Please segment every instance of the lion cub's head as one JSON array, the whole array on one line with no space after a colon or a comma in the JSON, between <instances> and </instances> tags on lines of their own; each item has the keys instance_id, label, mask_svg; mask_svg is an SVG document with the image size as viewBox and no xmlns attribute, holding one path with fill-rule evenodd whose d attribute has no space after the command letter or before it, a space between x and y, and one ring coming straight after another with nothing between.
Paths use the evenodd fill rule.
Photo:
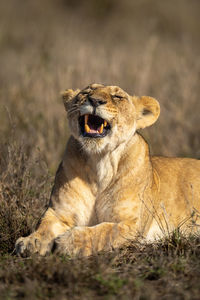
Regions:
<instances>
[{"instance_id":1,"label":"lion cub's head","mask_svg":"<svg viewBox=\"0 0 200 300\"><path fill-rule=\"evenodd\" d=\"M153 98L144 96L142 97L131 96L117 86L106 86L99 84L92 84L82 90L78 90L74 91L70 89L65 91L62 95L65 107L68 114L69 126L72 134L82 145L85 151L99 153L103 151L110 151L116 148L120 144L130 139L134 134L136 130L153 124L158 118L160 111L159 103Z\"/></svg>"}]
</instances>

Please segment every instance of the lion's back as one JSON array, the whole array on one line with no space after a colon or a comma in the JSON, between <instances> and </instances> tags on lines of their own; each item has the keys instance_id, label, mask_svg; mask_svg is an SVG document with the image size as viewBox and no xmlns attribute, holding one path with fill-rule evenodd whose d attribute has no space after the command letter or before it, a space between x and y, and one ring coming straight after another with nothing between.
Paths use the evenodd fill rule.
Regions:
<instances>
[{"instance_id":1,"label":"lion's back","mask_svg":"<svg viewBox=\"0 0 200 300\"><path fill-rule=\"evenodd\" d=\"M152 157L152 162L153 168L155 172L158 176L158 196L160 204L159 207L163 207L163 212L167 218L171 219L173 224L177 226L180 220L190 216L193 214L195 207L195 211L200 211L200 160L187 158L178 158L156 157Z\"/></svg>"},{"instance_id":2,"label":"lion's back","mask_svg":"<svg viewBox=\"0 0 200 300\"><path fill-rule=\"evenodd\" d=\"M189 158L179 158L175 157L169 158L171 157L152 156L151 159L153 167L158 173L162 177L164 177L170 180L170 178L174 180L176 179L180 179L184 180L187 179L187 181L196 182L200 183L200 160Z\"/></svg>"}]
</instances>

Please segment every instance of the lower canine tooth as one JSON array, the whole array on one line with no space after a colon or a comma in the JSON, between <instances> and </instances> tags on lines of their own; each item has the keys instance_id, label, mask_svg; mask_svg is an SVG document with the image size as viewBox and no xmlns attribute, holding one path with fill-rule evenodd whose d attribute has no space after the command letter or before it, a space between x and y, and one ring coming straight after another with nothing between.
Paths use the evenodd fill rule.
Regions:
<instances>
[{"instance_id":1,"label":"lower canine tooth","mask_svg":"<svg viewBox=\"0 0 200 300\"><path fill-rule=\"evenodd\" d=\"M86 132L89 133L90 132L90 128L86 123L84 127Z\"/></svg>"},{"instance_id":2,"label":"lower canine tooth","mask_svg":"<svg viewBox=\"0 0 200 300\"><path fill-rule=\"evenodd\" d=\"M101 134L102 134L104 126L104 124L101 124L101 126L99 132Z\"/></svg>"}]
</instances>

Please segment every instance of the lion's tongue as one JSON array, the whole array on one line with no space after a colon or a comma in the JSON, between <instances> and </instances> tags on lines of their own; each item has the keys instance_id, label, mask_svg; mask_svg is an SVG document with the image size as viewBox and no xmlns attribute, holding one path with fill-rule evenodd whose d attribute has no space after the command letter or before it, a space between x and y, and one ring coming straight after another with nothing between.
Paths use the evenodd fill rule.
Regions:
<instances>
[{"instance_id":1,"label":"lion's tongue","mask_svg":"<svg viewBox=\"0 0 200 300\"><path fill-rule=\"evenodd\" d=\"M99 131L94 129L90 128L90 133L99 133Z\"/></svg>"},{"instance_id":2,"label":"lion's tongue","mask_svg":"<svg viewBox=\"0 0 200 300\"><path fill-rule=\"evenodd\" d=\"M103 131L103 124L96 129L91 125L89 126L90 128L90 133L100 133L100 135Z\"/></svg>"},{"instance_id":3,"label":"lion's tongue","mask_svg":"<svg viewBox=\"0 0 200 300\"><path fill-rule=\"evenodd\" d=\"M104 128L103 124L97 128L96 128L90 124L89 126L89 124L85 124L85 131L88 133L97 133L101 134L103 131L103 126Z\"/></svg>"}]
</instances>

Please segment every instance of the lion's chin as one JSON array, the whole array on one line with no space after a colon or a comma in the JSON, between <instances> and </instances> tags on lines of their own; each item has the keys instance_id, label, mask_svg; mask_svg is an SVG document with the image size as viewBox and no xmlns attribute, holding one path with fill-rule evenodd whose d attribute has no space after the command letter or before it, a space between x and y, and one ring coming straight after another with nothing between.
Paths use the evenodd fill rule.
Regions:
<instances>
[{"instance_id":1,"label":"lion's chin","mask_svg":"<svg viewBox=\"0 0 200 300\"><path fill-rule=\"evenodd\" d=\"M106 136L103 138L99 138L83 137L82 135L80 136L79 137L79 142L81 143L81 147L82 151L83 151L91 155L102 154L105 152L111 150L109 149L112 143L111 142L109 138L109 141L107 136Z\"/></svg>"}]
</instances>

